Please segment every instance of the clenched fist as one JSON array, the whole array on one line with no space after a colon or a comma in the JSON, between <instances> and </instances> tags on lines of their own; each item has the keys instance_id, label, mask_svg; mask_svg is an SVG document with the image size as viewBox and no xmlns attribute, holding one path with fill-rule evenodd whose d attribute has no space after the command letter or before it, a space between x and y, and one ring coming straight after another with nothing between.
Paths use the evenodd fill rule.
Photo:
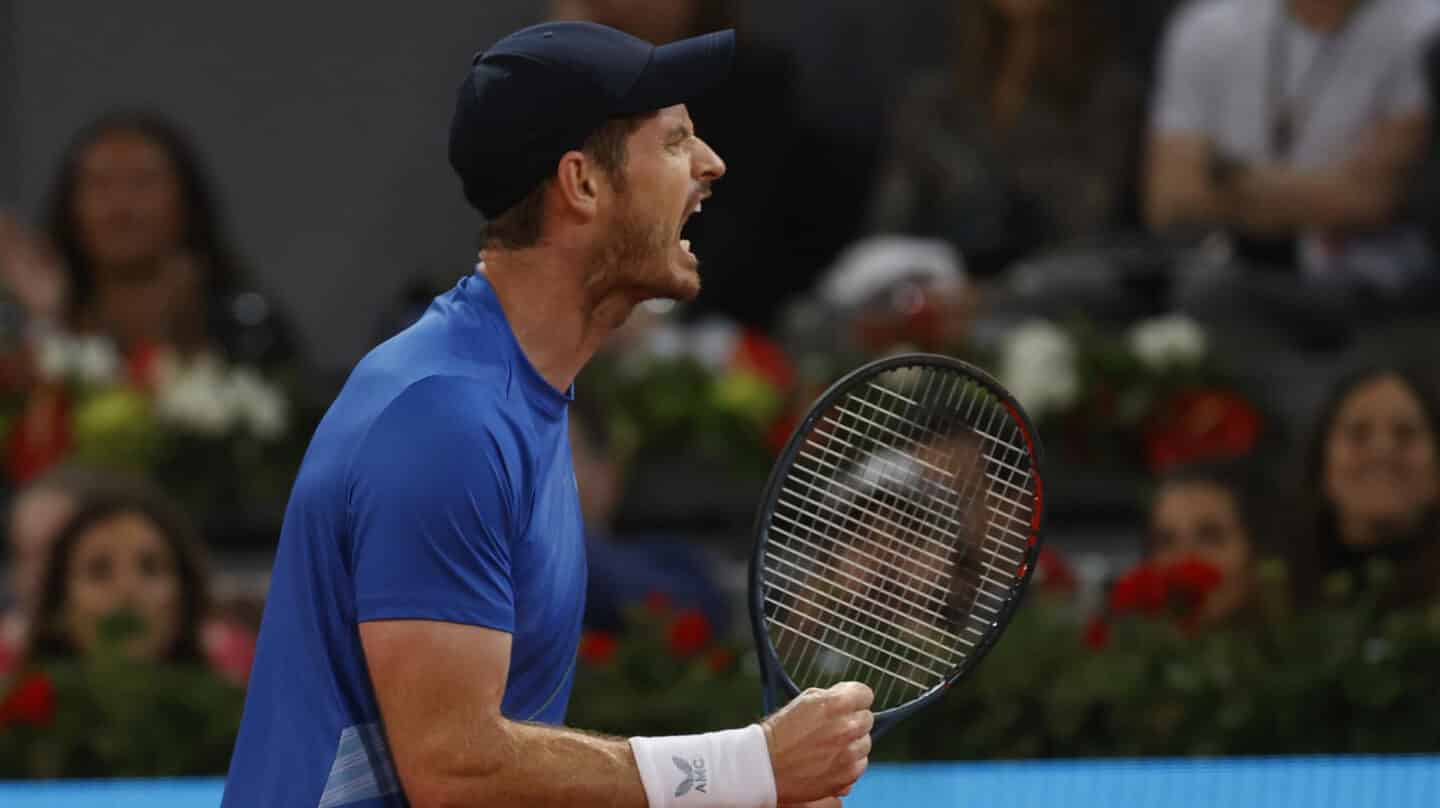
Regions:
<instances>
[{"instance_id":1,"label":"clenched fist","mask_svg":"<svg viewBox=\"0 0 1440 808\"><path fill-rule=\"evenodd\" d=\"M870 711L874 696L870 688L858 682L844 682L824 690L810 688L762 723L767 736L779 805L805 804L845 794L866 769L871 746L870 731L873 725L873 715Z\"/></svg>"}]
</instances>

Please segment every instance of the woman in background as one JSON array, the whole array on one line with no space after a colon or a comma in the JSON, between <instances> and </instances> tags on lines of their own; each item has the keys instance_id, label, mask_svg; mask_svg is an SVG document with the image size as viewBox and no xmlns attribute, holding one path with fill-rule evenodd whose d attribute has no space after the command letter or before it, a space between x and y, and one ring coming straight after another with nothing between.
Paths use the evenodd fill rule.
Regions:
<instances>
[{"instance_id":1,"label":"woman in background","mask_svg":"<svg viewBox=\"0 0 1440 808\"><path fill-rule=\"evenodd\" d=\"M1197 614L1197 625L1216 626L1236 621L1250 605L1255 585L1254 570L1258 555L1257 540L1259 529L1254 485L1243 466L1236 463L1187 466L1163 476L1151 503L1146 543L1146 560L1166 567L1190 558L1205 562L1221 574L1219 583L1206 597Z\"/></svg>"},{"instance_id":2,"label":"woman in background","mask_svg":"<svg viewBox=\"0 0 1440 808\"><path fill-rule=\"evenodd\" d=\"M1321 409L1304 457L1301 519L1288 547L1297 599L1302 605L1320 600L1326 579L1335 572L1361 573L1369 560L1391 561L1396 577L1383 602L1396 607L1433 603L1440 592L1440 431L1440 403L1427 378L1403 368L1382 366L1361 370L1341 380Z\"/></svg>"},{"instance_id":3,"label":"woman in background","mask_svg":"<svg viewBox=\"0 0 1440 808\"><path fill-rule=\"evenodd\" d=\"M48 559L27 656L29 661L42 662L76 658L94 650L100 640L102 622L124 610L139 618L137 633L128 640L125 649L133 658L174 663L204 663L200 628L208 603L208 582L198 547L187 521L173 506L152 492L137 487L129 491L109 491L85 501L56 537Z\"/></svg>"},{"instance_id":4,"label":"woman in background","mask_svg":"<svg viewBox=\"0 0 1440 808\"><path fill-rule=\"evenodd\" d=\"M163 494L142 481L110 477L83 490L69 490L71 515L49 540L24 657L31 662L55 661L84 655L95 648L104 619L124 609L140 618L139 633L128 642L127 651L135 658L166 663L206 665L239 685L247 681L254 653L255 631L236 620L212 611L208 578L197 538L186 516Z\"/></svg>"},{"instance_id":5,"label":"woman in background","mask_svg":"<svg viewBox=\"0 0 1440 808\"><path fill-rule=\"evenodd\" d=\"M272 302L249 288L223 230L215 193L188 138L173 124L150 112L121 111L107 114L83 128L66 150L49 200L47 244L24 233L11 218L0 227L0 277L32 326L111 336L123 352L132 353L147 346L168 346L184 354L212 350L235 362L274 365L295 359L295 347Z\"/></svg>"},{"instance_id":6,"label":"woman in background","mask_svg":"<svg viewBox=\"0 0 1440 808\"><path fill-rule=\"evenodd\" d=\"M968 267L979 276L992 275L1033 250L1103 233L1118 223L1137 134L1142 92L1139 80L1115 58L1099 0L970 0L956 4L958 42L955 61L946 72L917 79L896 112L891 131L892 145L881 175L871 217L872 231L948 239L964 256Z\"/></svg>"},{"instance_id":7,"label":"woman in background","mask_svg":"<svg viewBox=\"0 0 1440 808\"><path fill-rule=\"evenodd\" d=\"M78 504L104 488L111 481L108 475L81 467L62 466L47 473L18 491L10 501L6 523L8 554L8 587L11 600L0 619L0 672L7 670L15 661L26 642L31 617L38 605L47 561L55 537L74 514Z\"/></svg>"}]
</instances>

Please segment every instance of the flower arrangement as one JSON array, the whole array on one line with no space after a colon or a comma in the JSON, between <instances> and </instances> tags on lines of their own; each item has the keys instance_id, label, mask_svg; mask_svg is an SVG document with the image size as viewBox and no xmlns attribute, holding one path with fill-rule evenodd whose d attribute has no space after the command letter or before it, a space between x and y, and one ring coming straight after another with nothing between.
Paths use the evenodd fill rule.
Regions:
<instances>
[{"instance_id":1,"label":"flower arrangement","mask_svg":"<svg viewBox=\"0 0 1440 808\"><path fill-rule=\"evenodd\" d=\"M717 639L708 620L699 611L674 609L665 596L656 593L629 611L627 630L620 635L587 631L582 637L579 661L567 724L619 735L692 733L730 728L759 718L761 705L758 673L748 664L741 644Z\"/></svg>"},{"instance_id":2,"label":"flower arrangement","mask_svg":"<svg viewBox=\"0 0 1440 808\"><path fill-rule=\"evenodd\" d=\"M1197 625L1194 615L1219 581L1218 571L1198 561L1138 568L1114 582L1103 618L1087 621L1074 607L1075 577L1054 552L1042 555L1030 592L1004 635L973 674L958 682L937 706L903 722L874 747L876 760L929 760L1160 755L1361 754L1435 752L1440 732L1440 693L1430 686L1431 673L1440 663L1440 606L1388 613L1378 606L1391 574L1376 564L1360 576L1336 575L1329 585L1334 599L1307 613L1288 614L1284 565L1262 564L1253 615L1224 625ZM624 735L684 733L738 726L757 718L760 688L750 649L738 644L707 644L693 619L661 609L640 609L636 625L622 636L586 635L568 723Z\"/></svg>"},{"instance_id":3,"label":"flower arrangement","mask_svg":"<svg viewBox=\"0 0 1440 808\"><path fill-rule=\"evenodd\" d=\"M0 428L5 429L5 476L20 485L58 462L72 460L95 466L150 474L168 487L198 516L210 514L237 503L263 510L281 502L300 455L295 408L284 385L253 368L228 366L214 355L181 356L159 346L141 346L124 356L105 338L51 334L34 343L0 400Z\"/></svg>"},{"instance_id":4,"label":"flower arrangement","mask_svg":"<svg viewBox=\"0 0 1440 808\"><path fill-rule=\"evenodd\" d=\"M141 776L222 775L226 770L243 709L243 691L205 668L148 663L128 659L121 648L135 621L119 614L101 625L101 640L95 652L82 659L29 667L7 684L0 681L0 779Z\"/></svg>"},{"instance_id":5,"label":"flower arrangement","mask_svg":"<svg viewBox=\"0 0 1440 808\"><path fill-rule=\"evenodd\" d=\"M745 475L764 475L773 459L777 431L783 431L797 387L796 371L781 347L762 334L725 323L711 323L688 327L665 324L654 326L637 348L620 356L601 357L588 368L580 383L589 395L599 396L610 413L620 450L628 454L690 452L725 461Z\"/></svg>"},{"instance_id":6,"label":"flower arrangement","mask_svg":"<svg viewBox=\"0 0 1440 808\"><path fill-rule=\"evenodd\" d=\"M1151 473L1188 462L1242 456L1258 443L1264 426L1261 410L1238 388L1209 350L1208 336L1197 323L1180 315L1142 321L1123 334L1105 334L1081 322L1063 325L1036 319L1019 325L1002 344L998 376L1040 423L1042 432L1065 454L1083 462L1146 467Z\"/></svg>"}]
</instances>

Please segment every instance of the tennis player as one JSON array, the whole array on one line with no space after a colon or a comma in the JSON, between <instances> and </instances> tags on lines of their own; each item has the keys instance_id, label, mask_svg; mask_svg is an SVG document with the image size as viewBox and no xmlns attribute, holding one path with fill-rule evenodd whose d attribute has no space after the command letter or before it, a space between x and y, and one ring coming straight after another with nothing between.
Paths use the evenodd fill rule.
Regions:
<instances>
[{"instance_id":1,"label":"tennis player","mask_svg":"<svg viewBox=\"0 0 1440 808\"><path fill-rule=\"evenodd\" d=\"M692 299L699 291L698 261L681 232L726 166L696 134L683 102L724 80L732 58L734 32L721 32L658 47L611 29L587 23L551 23L514 33L475 59L460 89L450 135L450 157L468 199L489 221L481 266L433 304L414 326L374 350L359 363L312 439L286 513L244 717L222 804L228 808L420 806L614 807L836 805L868 764L871 692L858 682L808 692L760 723L730 731L661 738L612 738L561 728L574 674L585 585L583 532L565 421L574 378L605 339L644 299Z\"/></svg>"}]
</instances>

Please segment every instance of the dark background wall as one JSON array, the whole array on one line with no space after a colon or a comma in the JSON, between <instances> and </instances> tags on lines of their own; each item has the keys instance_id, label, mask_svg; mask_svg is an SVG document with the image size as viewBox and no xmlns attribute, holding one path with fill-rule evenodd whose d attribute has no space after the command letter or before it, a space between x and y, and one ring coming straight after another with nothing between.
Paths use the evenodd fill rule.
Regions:
<instances>
[{"instance_id":1,"label":"dark background wall","mask_svg":"<svg viewBox=\"0 0 1440 808\"><path fill-rule=\"evenodd\" d=\"M543 0L428 0L422 4L309 2L203 3L163 0L104 3L87 0L0 0L0 204L30 219L39 210L64 143L79 126L111 105L147 105L169 113L193 133L221 190L232 233L262 286L279 297L301 329L315 358L330 368L345 368L369 346L378 312L407 279L422 272L453 278L470 269L478 221L463 203L445 160L445 132L455 87L472 52L514 29L543 17ZM751 4L747 19L756 34L790 45L802 65L812 114L861 138L874 137L890 84L936 26L923 24L943 0L917 2L904 13L876 13L869 0L763 0Z\"/></svg>"},{"instance_id":2,"label":"dark background wall","mask_svg":"<svg viewBox=\"0 0 1440 808\"><path fill-rule=\"evenodd\" d=\"M18 151L16 143L15 86L16 71L15 60L15 35L12 0L0 0L0 207L8 208L18 202Z\"/></svg>"}]
</instances>

